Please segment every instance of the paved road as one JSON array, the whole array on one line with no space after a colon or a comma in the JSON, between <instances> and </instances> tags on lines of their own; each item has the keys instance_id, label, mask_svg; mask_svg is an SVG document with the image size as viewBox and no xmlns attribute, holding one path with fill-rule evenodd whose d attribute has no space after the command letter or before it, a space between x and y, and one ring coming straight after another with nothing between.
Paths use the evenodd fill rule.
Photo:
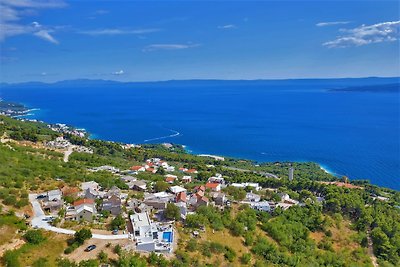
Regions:
<instances>
[{"instance_id":1,"label":"paved road","mask_svg":"<svg viewBox=\"0 0 400 267\"><path fill-rule=\"evenodd\" d=\"M33 214L34 212L33 218L31 222L32 227L37 228L39 228L58 233L70 235L74 235L76 231L67 229L55 227L50 225L48 222L42 220L46 217L46 216L43 210L42 209L40 204L36 198L38 194L29 194L29 199L33 208ZM127 239L129 234L112 235L92 234L92 238L98 239L109 240Z\"/></svg>"}]
</instances>

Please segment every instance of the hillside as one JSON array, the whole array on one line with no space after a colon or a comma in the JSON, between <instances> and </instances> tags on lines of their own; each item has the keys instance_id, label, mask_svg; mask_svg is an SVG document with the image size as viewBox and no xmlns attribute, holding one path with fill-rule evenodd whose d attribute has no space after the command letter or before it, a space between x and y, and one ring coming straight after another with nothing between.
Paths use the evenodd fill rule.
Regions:
<instances>
[{"instance_id":1,"label":"hillside","mask_svg":"<svg viewBox=\"0 0 400 267\"><path fill-rule=\"evenodd\" d=\"M258 164L251 161L227 158L223 161L189 154L179 145L144 145L128 147L118 143L90 139L53 131L44 123L21 121L0 115L0 196L1 202L0 233L12 232L16 234L2 234L0 249L6 247L2 260L5 266L78 266L72 260L79 259L83 262L79 266L97 266L101 263L108 263L114 266L277 266L372 266L371 256L368 252L368 237L372 237L374 254L378 257L379 266L399 266L400 260L400 192L377 187L364 181L355 181L350 184L323 171L317 164L279 162ZM64 187L78 187L83 181L96 181L106 193L115 185L128 195L128 200L143 200L143 192L130 189L120 178L127 174L104 171L93 172L89 170L106 165L125 170L152 158L158 158L177 168L171 175L182 176L178 168L198 170L189 184L174 180L173 185L180 185L190 192L210 181L216 174L220 174L227 186L222 190L229 202L219 205L210 200L214 199L212 191L205 189L205 194L210 201L209 205L199 207L183 219L176 218L174 225L177 235L177 246L172 255L158 256L154 253L136 254L132 251L121 250L113 243L112 247L102 244L107 257L98 252L66 255L64 250L71 245L68 236L42 230L35 230L30 226L31 208L27 195ZM145 193L161 192L170 186L165 180L166 169L159 168L155 173L145 171L134 175L147 182L148 188ZM47 142L62 135L73 145L90 148L94 153L73 152L66 163L63 159L65 149L50 147ZM282 207L269 212L254 209L245 199L250 192L260 197L262 202L276 203ZM112 216L107 220L98 220L94 223L70 223L74 228L91 227L92 231L109 228ZM25 234L30 231L39 231L44 238L32 243ZM260 188L256 190L250 186L238 188L232 184L245 182L258 183ZM291 182L287 176L290 165L295 169L295 179ZM93 241L89 240L83 244L88 245ZM286 201L280 200L286 194Z\"/></svg>"}]
</instances>

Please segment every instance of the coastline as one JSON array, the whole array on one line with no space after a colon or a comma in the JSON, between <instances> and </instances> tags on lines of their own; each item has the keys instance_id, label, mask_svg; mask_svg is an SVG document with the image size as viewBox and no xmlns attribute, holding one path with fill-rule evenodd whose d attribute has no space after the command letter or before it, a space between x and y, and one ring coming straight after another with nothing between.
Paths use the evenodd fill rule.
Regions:
<instances>
[{"instance_id":1,"label":"coastline","mask_svg":"<svg viewBox=\"0 0 400 267\"><path fill-rule=\"evenodd\" d=\"M311 162L316 164L325 172L336 177L343 176L336 172L329 167L326 162L322 163L313 160L293 159L287 158L289 159L274 159L270 157L266 160L255 158L250 156L232 155L228 154L211 152L203 150L196 150L191 147L187 145L181 145L187 153L194 155L201 155L203 154L221 157L246 160L259 164L265 163L278 162L284 163L291 162L298 163ZM146 142L132 142L137 144L151 144L147 143L153 139L160 140L159 142L154 142L154 144L160 144L168 141L169 138L178 136L183 135L179 132L168 128L164 128L172 132L172 134L154 138L146 139L148 141ZM29 115L23 116L21 117L29 120L36 121L40 121L48 124L46 121L35 119L39 112L44 111L39 108L29 108L30 112ZM87 139L96 139L110 141L114 141L111 139L103 138L101 135L87 131ZM368 179L371 183L380 186L394 189L395 191L399 189L395 186L386 185L385 183L373 182L373 179ZM360 178L355 177L350 174L348 176L350 180L356 180ZM78 129L85 128L83 127L76 127L71 125L72 128ZM122 141L116 141L123 143L132 143L130 142ZM178 141L176 144L180 144Z\"/></svg>"}]
</instances>

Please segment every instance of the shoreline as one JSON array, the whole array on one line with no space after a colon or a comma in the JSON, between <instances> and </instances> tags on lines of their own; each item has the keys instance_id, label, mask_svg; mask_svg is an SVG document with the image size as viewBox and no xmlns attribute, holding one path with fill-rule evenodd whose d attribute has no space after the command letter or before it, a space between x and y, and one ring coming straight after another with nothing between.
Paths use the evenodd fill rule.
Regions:
<instances>
[{"instance_id":1,"label":"shoreline","mask_svg":"<svg viewBox=\"0 0 400 267\"><path fill-rule=\"evenodd\" d=\"M189 154L198 156L205 155L209 155L213 157L224 158L230 158L238 160L247 160L255 163L256 164L268 163L277 162L286 163L284 162L303 163L308 162L317 164L324 172L338 178L342 175L332 170L324 164L322 164L316 161L308 160L292 160L288 159L280 160L269 160L265 161L257 159L253 159L249 157L235 156L220 154L213 154L206 152L197 152L191 149L188 145L184 145L177 143L182 146L185 151ZM163 140L173 137L177 137L183 135L179 132L171 129L166 129L174 133L173 134L154 138L146 139L140 144L152 144L148 141ZM94 140L96 139L100 140L116 142L126 144L130 142L124 142L109 140L102 138L97 134L86 131L88 139ZM18 119L20 119L26 116L33 116L29 118L26 118L27 120L40 121L46 124L51 124L44 121L33 118L38 114L32 113L17 117L9 116ZM28 108L27 111L40 111L40 108ZM70 125L75 129L87 129L83 127L77 127ZM351 180L356 180L358 179L353 177L349 176L347 177ZM164 142L156 142L153 144L161 144ZM377 185L380 186L390 188L385 185ZM371 182L370 178L367 180Z\"/></svg>"}]
</instances>

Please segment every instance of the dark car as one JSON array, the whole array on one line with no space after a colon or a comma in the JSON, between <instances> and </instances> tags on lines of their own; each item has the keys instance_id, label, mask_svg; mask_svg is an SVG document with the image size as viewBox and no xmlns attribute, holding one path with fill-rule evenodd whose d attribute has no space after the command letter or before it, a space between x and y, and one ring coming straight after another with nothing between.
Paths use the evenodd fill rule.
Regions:
<instances>
[{"instance_id":1,"label":"dark car","mask_svg":"<svg viewBox=\"0 0 400 267\"><path fill-rule=\"evenodd\" d=\"M112 232L113 235L117 235L118 233L118 229L114 229Z\"/></svg>"},{"instance_id":2,"label":"dark car","mask_svg":"<svg viewBox=\"0 0 400 267\"><path fill-rule=\"evenodd\" d=\"M96 247L96 245L92 245L88 246L85 250L87 252L89 252L95 249Z\"/></svg>"},{"instance_id":3,"label":"dark car","mask_svg":"<svg viewBox=\"0 0 400 267\"><path fill-rule=\"evenodd\" d=\"M35 198L38 199L42 199L47 197L44 195L39 195Z\"/></svg>"}]
</instances>

